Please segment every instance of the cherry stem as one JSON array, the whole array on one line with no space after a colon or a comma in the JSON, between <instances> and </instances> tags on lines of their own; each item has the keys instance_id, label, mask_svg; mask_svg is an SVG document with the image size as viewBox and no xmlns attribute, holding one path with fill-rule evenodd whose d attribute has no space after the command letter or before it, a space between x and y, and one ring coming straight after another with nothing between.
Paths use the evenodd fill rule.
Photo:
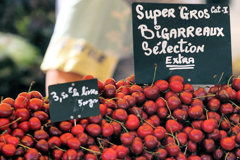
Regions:
<instances>
[{"instance_id":1,"label":"cherry stem","mask_svg":"<svg viewBox=\"0 0 240 160\"><path fill-rule=\"evenodd\" d=\"M217 84L219 84L221 81L223 77L224 73L223 71L222 73Z\"/></svg>"},{"instance_id":2,"label":"cherry stem","mask_svg":"<svg viewBox=\"0 0 240 160\"><path fill-rule=\"evenodd\" d=\"M5 130L1 133L1 136L5 134L8 130L7 129Z\"/></svg>"},{"instance_id":3,"label":"cherry stem","mask_svg":"<svg viewBox=\"0 0 240 160\"><path fill-rule=\"evenodd\" d=\"M99 146L103 151L104 149L104 147L103 147L101 142L99 138L97 138L98 144L99 142Z\"/></svg>"},{"instance_id":4,"label":"cherry stem","mask_svg":"<svg viewBox=\"0 0 240 160\"><path fill-rule=\"evenodd\" d=\"M31 148L27 146L20 143L18 145L22 147L27 149L31 149Z\"/></svg>"},{"instance_id":5,"label":"cherry stem","mask_svg":"<svg viewBox=\"0 0 240 160\"><path fill-rule=\"evenodd\" d=\"M137 117L139 117L142 125L143 121L143 120L140 114L136 108L135 109L136 113L137 111Z\"/></svg>"},{"instance_id":6,"label":"cherry stem","mask_svg":"<svg viewBox=\"0 0 240 160\"><path fill-rule=\"evenodd\" d=\"M38 140L30 134L28 134L26 135L30 137L36 142L38 142Z\"/></svg>"},{"instance_id":7,"label":"cherry stem","mask_svg":"<svg viewBox=\"0 0 240 160\"><path fill-rule=\"evenodd\" d=\"M11 125L22 119L22 117L19 117L19 118L13 121L12 122L0 127L0 129Z\"/></svg>"},{"instance_id":8,"label":"cherry stem","mask_svg":"<svg viewBox=\"0 0 240 160\"><path fill-rule=\"evenodd\" d=\"M232 74L228 80L227 84L229 87L231 79L235 76L233 75Z\"/></svg>"},{"instance_id":9,"label":"cherry stem","mask_svg":"<svg viewBox=\"0 0 240 160\"><path fill-rule=\"evenodd\" d=\"M163 97L159 97L166 103L166 106L169 112L169 114L172 118L172 114L167 102Z\"/></svg>"},{"instance_id":10,"label":"cherry stem","mask_svg":"<svg viewBox=\"0 0 240 160\"><path fill-rule=\"evenodd\" d=\"M205 107L204 109L206 112L206 117L208 120L208 111Z\"/></svg>"},{"instance_id":11,"label":"cherry stem","mask_svg":"<svg viewBox=\"0 0 240 160\"><path fill-rule=\"evenodd\" d=\"M228 152L225 157L224 160L227 160L228 155L229 157L229 152Z\"/></svg>"},{"instance_id":12,"label":"cherry stem","mask_svg":"<svg viewBox=\"0 0 240 160\"><path fill-rule=\"evenodd\" d=\"M120 124L125 131L126 132L128 133L128 131L122 122L116 120L106 115L106 119L107 118Z\"/></svg>"},{"instance_id":13,"label":"cherry stem","mask_svg":"<svg viewBox=\"0 0 240 160\"><path fill-rule=\"evenodd\" d=\"M223 122L224 113L223 115L222 113L221 118L218 124L218 127L220 127L222 120Z\"/></svg>"},{"instance_id":14,"label":"cherry stem","mask_svg":"<svg viewBox=\"0 0 240 160\"><path fill-rule=\"evenodd\" d=\"M157 67L157 63L154 63L154 73L153 80L151 86L152 87L154 83L156 76Z\"/></svg>"},{"instance_id":15,"label":"cherry stem","mask_svg":"<svg viewBox=\"0 0 240 160\"><path fill-rule=\"evenodd\" d=\"M54 144L54 148L58 149L64 152L65 152L67 151L63 149L55 145Z\"/></svg>"},{"instance_id":16,"label":"cherry stem","mask_svg":"<svg viewBox=\"0 0 240 160\"><path fill-rule=\"evenodd\" d=\"M35 83L35 81L32 81L29 87L28 92L29 93L31 91L32 87Z\"/></svg>"},{"instance_id":17,"label":"cherry stem","mask_svg":"<svg viewBox=\"0 0 240 160\"><path fill-rule=\"evenodd\" d=\"M235 106L240 109L240 106L239 106L235 103L233 101L229 100L229 102Z\"/></svg>"},{"instance_id":18,"label":"cherry stem","mask_svg":"<svg viewBox=\"0 0 240 160\"><path fill-rule=\"evenodd\" d=\"M171 128L170 129L171 133L167 133L165 134L169 135L173 137L175 142L177 142L177 145L180 146L180 143L176 136L174 136L174 135Z\"/></svg>"},{"instance_id":19,"label":"cherry stem","mask_svg":"<svg viewBox=\"0 0 240 160\"><path fill-rule=\"evenodd\" d=\"M188 148L188 143L187 142L184 152L184 154L185 156Z\"/></svg>"},{"instance_id":20,"label":"cherry stem","mask_svg":"<svg viewBox=\"0 0 240 160\"><path fill-rule=\"evenodd\" d=\"M137 111L137 116L140 118L141 122L143 121L149 125L153 128L155 129L156 127L151 124L141 117L140 114L136 108L135 109L136 113Z\"/></svg>"},{"instance_id":21,"label":"cherry stem","mask_svg":"<svg viewBox=\"0 0 240 160\"><path fill-rule=\"evenodd\" d=\"M2 102L2 101L4 98L2 95L1 98L0 102Z\"/></svg>"},{"instance_id":22,"label":"cherry stem","mask_svg":"<svg viewBox=\"0 0 240 160\"><path fill-rule=\"evenodd\" d=\"M114 144L109 141L105 139L103 139L99 137L96 139L103 141L104 141L112 145L116 145Z\"/></svg>"},{"instance_id":23,"label":"cherry stem","mask_svg":"<svg viewBox=\"0 0 240 160\"><path fill-rule=\"evenodd\" d=\"M122 85L124 86L120 86L116 91L119 91L121 88L126 87L131 87L133 85Z\"/></svg>"},{"instance_id":24,"label":"cherry stem","mask_svg":"<svg viewBox=\"0 0 240 160\"><path fill-rule=\"evenodd\" d=\"M85 150L93 153L96 154L100 155L102 153L97 151L96 151L86 148L82 146L79 147Z\"/></svg>"},{"instance_id":25,"label":"cherry stem","mask_svg":"<svg viewBox=\"0 0 240 160\"><path fill-rule=\"evenodd\" d=\"M204 98L217 96L214 94L208 94L210 95L196 97L192 98L193 99L199 99Z\"/></svg>"},{"instance_id":26,"label":"cherry stem","mask_svg":"<svg viewBox=\"0 0 240 160\"><path fill-rule=\"evenodd\" d=\"M49 97L47 96L45 97L44 98L44 102L46 102Z\"/></svg>"},{"instance_id":27,"label":"cherry stem","mask_svg":"<svg viewBox=\"0 0 240 160\"><path fill-rule=\"evenodd\" d=\"M47 125L51 123L49 120L48 122L44 124L44 127L49 127Z\"/></svg>"}]
</instances>

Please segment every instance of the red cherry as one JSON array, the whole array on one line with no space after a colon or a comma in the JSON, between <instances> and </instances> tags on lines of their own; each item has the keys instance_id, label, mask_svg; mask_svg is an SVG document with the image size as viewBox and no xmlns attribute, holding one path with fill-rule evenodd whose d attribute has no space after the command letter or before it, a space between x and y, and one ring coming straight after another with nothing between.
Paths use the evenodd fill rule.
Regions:
<instances>
[{"instance_id":1,"label":"red cherry","mask_svg":"<svg viewBox=\"0 0 240 160\"><path fill-rule=\"evenodd\" d=\"M15 100L9 97L6 98L1 101L1 103L6 103L10 105L12 107L14 107L14 103L16 103L13 101Z\"/></svg>"},{"instance_id":2,"label":"red cherry","mask_svg":"<svg viewBox=\"0 0 240 160\"><path fill-rule=\"evenodd\" d=\"M62 160L73 160L77 159L77 153L75 149L69 149L64 153L62 158L64 159Z\"/></svg>"},{"instance_id":3,"label":"red cherry","mask_svg":"<svg viewBox=\"0 0 240 160\"><path fill-rule=\"evenodd\" d=\"M144 94L141 92L133 92L132 95L135 99L136 100L136 104L141 105L145 100L146 99Z\"/></svg>"},{"instance_id":4,"label":"red cherry","mask_svg":"<svg viewBox=\"0 0 240 160\"><path fill-rule=\"evenodd\" d=\"M158 88L159 87L153 86L149 86L145 88L144 89L144 93L146 97L147 98L153 100L154 100L159 96L159 92L160 92Z\"/></svg>"},{"instance_id":5,"label":"red cherry","mask_svg":"<svg viewBox=\"0 0 240 160\"><path fill-rule=\"evenodd\" d=\"M43 99L43 97L41 93L37 91L32 91L30 92L29 93L30 97L32 98L36 98Z\"/></svg>"},{"instance_id":6,"label":"red cherry","mask_svg":"<svg viewBox=\"0 0 240 160\"><path fill-rule=\"evenodd\" d=\"M129 151L128 150L125 146L121 145L118 145L115 150L116 150L117 154L118 159L119 158L123 158L126 157Z\"/></svg>"},{"instance_id":7,"label":"red cherry","mask_svg":"<svg viewBox=\"0 0 240 160\"><path fill-rule=\"evenodd\" d=\"M78 138L71 138L67 140L67 145L70 149L74 149L78 150L79 149L81 144Z\"/></svg>"},{"instance_id":8,"label":"red cherry","mask_svg":"<svg viewBox=\"0 0 240 160\"><path fill-rule=\"evenodd\" d=\"M140 126L137 130L137 134L142 138L144 138L144 137L153 133L153 128L149 125L144 125Z\"/></svg>"},{"instance_id":9,"label":"red cherry","mask_svg":"<svg viewBox=\"0 0 240 160\"><path fill-rule=\"evenodd\" d=\"M127 110L121 109L117 109L113 112L112 117L114 119L120 121L126 121L128 116L127 112L125 111Z\"/></svg>"},{"instance_id":10,"label":"red cherry","mask_svg":"<svg viewBox=\"0 0 240 160\"><path fill-rule=\"evenodd\" d=\"M239 103L240 103L240 92L239 90L236 94L236 98Z\"/></svg>"},{"instance_id":11,"label":"red cherry","mask_svg":"<svg viewBox=\"0 0 240 160\"><path fill-rule=\"evenodd\" d=\"M102 134L104 137L108 137L112 135L113 135L114 131L114 130L113 126L109 123L105 123L102 127Z\"/></svg>"},{"instance_id":12,"label":"red cherry","mask_svg":"<svg viewBox=\"0 0 240 160\"><path fill-rule=\"evenodd\" d=\"M202 159L198 156L196 155L192 155L190 156L189 156L187 160L200 160Z\"/></svg>"},{"instance_id":13,"label":"red cherry","mask_svg":"<svg viewBox=\"0 0 240 160\"><path fill-rule=\"evenodd\" d=\"M193 92L194 91L194 87L190 84L184 84L184 90L183 88L184 91Z\"/></svg>"},{"instance_id":14,"label":"red cherry","mask_svg":"<svg viewBox=\"0 0 240 160\"><path fill-rule=\"evenodd\" d=\"M114 149L110 148L107 148L106 150L105 148L101 156L102 160L116 160L117 158L117 153Z\"/></svg>"},{"instance_id":15,"label":"red cherry","mask_svg":"<svg viewBox=\"0 0 240 160\"><path fill-rule=\"evenodd\" d=\"M45 112L41 111L37 111L33 113L33 116L38 118L41 122L47 122L48 118L49 120L49 115Z\"/></svg>"},{"instance_id":16,"label":"red cherry","mask_svg":"<svg viewBox=\"0 0 240 160\"><path fill-rule=\"evenodd\" d=\"M29 105L28 103L29 108L36 111L41 109L43 105L43 100L37 98L33 98L29 100Z\"/></svg>"},{"instance_id":17,"label":"red cherry","mask_svg":"<svg viewBox=\"0 0 240 160\"><path fill-rule=\"evenodd\" d=\"M209 133L214 132L212 131L216 128L216 124L217 125L215 120L213 119L206 119L208 120L204 120L201 125L202 129L206 132Z\"/></svg>"},{"instance_id":18,"label":"red cherry","mask_svg":"<svg viewBox=\"0 0 240 160\"><path fill-rule=\"evenodd\" d=\"M167 132L172 133L176 133L174 132L180 131L181 127L180 125L176 120L170 119L171 120L167 120L165 127L167 131Z\"/></svg>"},{"instance_id":19,"label":"red cherry","mask_svg":"<svg viewBox=\"0 0 240 160\"><path fill-rule=\"evenodd\" d=\"M139 85L134 85L136 84L132 85L130 88L130 91L131 93L136 92L143 92L142 86L141 88Z\"/></svg>"},{"instance_id":20,"label":"red cherry","mask_svg":"<svg viewBox=\"0 0 240 160\"><path fill-rule=\"evenodd\" d=\"M191 140L188 142L188 146L187 150L192 153L196 152L197 148L197 143L193 142Z\"/></svg>"},{"instance_id":21,"label":"red cherry","mask_svg":"<svg viewBox=\"0 0 240 160\"><path fill-rule=\"evenodd\" d=\"M15 145L11 144L5 144L3 145L1 150L4 155L8 157L10 157L14 156L15 152L16 152L16 148Z\"/></svg>"},{"instance_id":22,"label":"red cherry","mask_svg":"<svg viewBox=\"0 0 240 160\"><path fill-rule=\"evenodd\" d=\"M176 138L177 138L180 144L181 145L185 145L186 144L188 139L188 135L187 134L183 132L180 132L176 134Z\"/></svg>"},{"instance_id":23,"label":"red cherry","mask_svg":"<svg viewBox=\"0 0 240 160\"><path fill-rule=\"evenodd\" d=\"M180 151L180 150L179 146L174 143L169 143L171 144L166 145L166 149L168 152L170 156L177 156Z\"/></svg>"},{"instance_id":24,"label":"red cherry","mask_svg":"<svg viewBox=\"0 0 240 160\"><path fill-rule=\"evenodd\" d=\"M212 139L204 139L203 145L207 152L210 153L214 151L216 149L214 140Z\"/></svg>"},{"instance_id":25,"label":"red cherry","mask_svg":"<svg viewBox=\"0 0 240 160\"><path fill-rule=\"evenodd\" d=\"M133 142L131 146L131 150L133 154L134 153L136 155L140 155L143 151L143 143L141 138L137 137L135 137L135 140L134 138Z\"/></svg>"},{"instance_id":26,"label":"red cherry","mask_svg":"<svg viewBox=\"0 0 240 160\"><path fill-rule=\"evenodd\" d=\"M188 114L191 118L196 119L200 118L203 114L203 109L200 105L196 105L191 107L188 109Z\"/></svg>"},{"instance_id":27,"label":"red cherry","mask_svg":"<svg viewBox=\"0 0 240 160\"><path fill-rule=\"evenodd\" d=\"M222 148L228 151L230 151L234 149L235 147L235 143L234 139L233 139L229 137L225 137L221 139L220 143Z\"/></svg>"},{"instance_id":28,"label":"red cherry","mask_svg":"<svg viewBox=\"0 0 240 160\"><path fill-rule=\"evenodd\" d=\"M100 80L98 80L98 89L101 90L104 88L104 85L102 81Z\"/></svg>"},{"instance_id":29,"label":"red cherry","mask_svg":"<svg viewBox=\"0 0 240 160\"><path fill-rule=\"evenodd\" d=\"M174 110L178 108L179 106L180 108L181 100L180 101L179 97L176 96L172 96L167 99L167 103L170 109L170 110Z\"/></svg>"},{"instance_id":30,"label":"red cherry","mask_svg":"<svg viewBox=\"0 0 240 160\"><path fill-rule=\"evenodd\" d=\"M41 128L41 122L37 117L33 117L29 119L29 125L32 130L37 130Z\"/></svg>"},{"instance_id":31,"label":"red cherry","mask_svg":"<svg viewBox=\"0 0 240 160\"><path fill-rule=\"evenodd\" d=\"M9 128L9 125L8 124L10 123L9 119L5 118L0 118L0 130L5 130ZM4 126L5 126L5 127L4 128Z\"/></svg>"},{"instance_id":32,"label":"red cherry","mask_svg":"<svg viewBox=\"0 0 240 160\"><path fill-rule=\"evenodd\" d=\"M111 98L115 96L116 94L116 89L115 85L111 84L108 84L104 86L104 93L107 98Z\"/></svg>"},{"instance_id":33,"label":"red cherry","mask_svg":"<svg viewBox=\"0 0 240 160\"><path fill-rule=\"evenodd\" d=\"M150 149L150 150L155 148L156 146L157 148L158 143L159 143L156 137L152 135L148 135L144 137L145 146L149 149Z\"/></svg>"},{"instance_id":34,"label":"red cherry","mask_svg":"<svg viewBox=\"0 0 240 160\"><path fill-rule=\"evenodd\" d=\"M78 124L77 125L72 127L71 132L75 135L76 135L80 134L84 132L84 129L82 125Z\"/></svg>"},{"instance_id":35,"label":"red cherry","mask_svg":"<svg viewBox=\"0 0 240 160\"><path fill-rule=\"evenodd\" d=\"M11 107L12 106L6 103L1 103L0 106L0 117L2 118L9 117L13 112L13 108Z\"/></svg>"},{"instance_id":36,"label":"red cherry","mask_svg":"<svg viewBox=\"0 0 240 160\"><path fill-rule=\"evenodd\" d=\"M14 109L27 108L28 103L28 99L26 97L22 96L18 96L15 100L14 106L16 108Z\"/></svg>"},{"instance_id":37,"label":"red cherry","mask_svg":"<svg viewBox=\"0 0 240 160\"><path fill-rule=\"evenodd\" d=\"M104 85L106 85L110 84L115 85L116 83L116 81L112 78L110 78L104 81Z\"/></svg>"},{"instance_id":38,"label":"red cherry","mask_svg":"<svg viewBox=\"0 0 240 160\"><path fill-rule=\"evenodd\" d=\"M147 114L152 115L156 112L158 108L155 102L151 100L147 100L144 104L143 106L145 111L147 112L145 113L149 113Z\"/></svg>"},{"instance_id":39,"label":"red cherry","mask_svg":"<svg viewBox=\"0 0 240 160\"><path fill-rule=\"evenodd\" d=\"M133 135L132 135L129 133L123 133L122 135L121 133L120 139L121 143L126 146L127 146L131 145L134 139Z\"/></svg>"},{"instance_id":40,"label":"red cherry","mask_svg":"<svg viewBox=\"0 0 240 160\"><path fill-rule=\"evenodd\" d=\"M6 138L6 142L9 144L13 144L16 148L20 142L18 138L13 136L9 136Z\"/></svg>"},{"instance_id":41,"label":"red cherry","mask_svg":"<svg viewBox=\"0 0 240 160\"><path fill-rule=\"evenodd\" d=\"M60 121L59 127L61 130L66 132L71 130L72 128L72 123L68 121L62 121L61 123Z\"/></svg>"},{"instance_id":42,"label":"red cherry","mask_svg":"<svg viewBox=\"0 0 240 160\"><path fill-rule=\"evenodd\" d=\"M183 89L183 83L179 81L172 81L169 83L169 87L171 90L172 91L176 93L178 93L182 91Z\"/></svg>"},{"instance_id":43,"label":"red cherry","mask_svg":"<svg viewBox=\"0 0 240 160\"><path fill-rule=\"evenodd\" d=\"M54 136L48 139L48 143L50 148L53 149L56 147L54 146L60 147L62 142L61 141L61 138L60 140L61 136L60 138L56 136ZM63 140L62 141L64 141L64 144L68 143L67 142L67 140L65 142L64 138L67 136L63 136L62 138ZM71 137L67 137L67 139L69 139L74 137L69 136Z\"/></svg>"},{"instance_id":44,"label":"red cherry","mask_svg":"<svg viewBox=\"0 0 240 160\"><path fill-rule=\"evenodd\" d=\"M107 106L103 104L100 104L99 107L101 115L104 116L107 112Z\"/></svg>"},{"instance_id":45,"label":"red cherry","mask_svg":"<svg viewBox=\"0 0 240 160\"><path fill-rule=\"evenodd\" d=\"M49 135L45 130L41 129L40 130L36 130L34 133L34 138L36 138L38 140L45 139L45 140L49 138Z\"/></svg>"},{"instance_id":46,"label":"red cherry","mask_svg":"<svg viewBox=\"0 0 240 160\"><path fill-rule=\"evenodd\" d=\"M232 105L229 103L224 103L226 104L222 104L220 110L221 113L226 114L224 115L231 114L232 113L234 109Z\"/></svg>"},{"instance_id":47,"label":"red cherry","mask_svg":"<svg viewBox=\"0 0 240 160\"><path fill-rule=\"evenodd\" d=\"M166 129L164 127L160 126L159 126L155 128L153 134L156 138L157 136L157 138L159 141L163 139L165 137Z\"/></svg>"},{"instance_id":48,"label":"red cherry","mask_svg":"<svg viewBox=\"0 0 240 160\"><path fill-rule=\"evenodd\" d=\"M17 128L13 130L11 134L13 134L11 135L15 137L22 138L24 135L24 131L22 129L18 128Z\"/></svg>"},{"instance_id":49,"label":"red cherry","mask_svg":"<svg viewBox=\"0 0 240 160\"><path fill-rule=\"evenodd\" d=\"M101 127L99 125L95 124L89 124L86 128L87 132L92 136L97 137L101 132Z\"/></svg>"},{"instance_id":50,"label":"red cherry","mask_svg":"<svg viewBox=\"0 0 240 160\"><path fill-rule=\"evenodd\" d=\"M39 151L46 152L49 150L49 145L47 141L43 139L42 139L38 141L35 146Z\"/></svg>"},{"instance_id":51,"label":"red cherry","mask_svg":"<svg viewBox=\"0 0 240 160\"><path fill-rule=\"evenodd\" d=\"M159 91L162 92L166 91L168 89L169 85L169 84L167 81L163 80L159 80L157 81L156 81L154 85L157 87L158 87Z\"/></svg>"},{"instance_id":52,"label":"red cherry","mask_svg":"<svg viewBox=\"0 0 240 160\"><path fill-rule=\"evenodd\" d=\"M133 114L130 114L128 117L128 118L125 124L127 129L132 130L133 130L137 129L140 123L140 122L137 116Z\"/></svg>"},{"instance_id":53,"label":"red cherry","mask_svg":"<svg viewBox=\"0 0 240 160\"><path fill-rule=\"evenodd\" d=\"M239 91L240 89L240 78L235 78L232 82L232 87L237 91Z\"/></svg>"},{"instance_id":54,"label":"red cherry","mask_svg":"<svg viewBox=\"0 0 240 160\"><path fill-rule=\"evenodd\" d=\"M187 104L191 104L193 96L191 92L185 91L184 91L180 93L180 98L183 103Z\"/></svg>"},{"instance_id":55,"label":"red cherry","mask_svg":"<svg viewBox=\"0 0 240 160\"><path fill-rule=\"evenodd\" d=\"M160 160L165 160L167 156L168 153L166 149L162 148L159 148L156 152L156 157Z\"/></svg>"},{"instance_id":56,"label":"red cherry","mask_svg":"<svg viewBox=\"0 0 240 160\"><path fill-rule=\"evenodd\" d=\"M209 101L208 102L208 108L212 111L216 111L220 108L220 104L221 104L219 100L216 98L214 98Z\"/></svg>"},{"instance_id":57,"label":"red cherry","mask_svg":"<svg viewBox=\"0 0 240 160\"><path fill-rule=\"evenodd\" d=\"M20 118L21 117L20 121L25 121L29 119L30 115L29 111L25 108L20 108L22 109L18 109L17 108L16 113L17 118Z\"/></svg>"},{"instance_id":58,"label":"red cherry","mask_svg":"<svg viewBox=\"0 0 240 160\"><path fill-rule=\"evenodd\" d=\"M94 76L92 75L86 75L82 78L85 80L95 79L94 78Z\"/></svg>"},{"instance_id":59,"label":"red cherry","mask_svg":"<svg viewBox=\"0 0 240 160\"><path fill-rule=\"evenodd\" d=\"M27 121L23 121L25 122L21 122L18 126L18 128L22 129L25 133L29 131L30 129L29 122Z\"/></svg>"},{"instance_id":60,"label":"red cherry","mask_svg":"<svg viewBox=\"0 0 240 160\"><path fill-rule=\"evenodd\" d=\"M169 82L174 81L180 81L182 84L184 82L184 78L183 77L178 75L175 75L169 78Z\"/></svg>"},{"instance_id":61,"label":"red cherry","mask_svg":"<svg viewBox=\"0 0 240 160\"><path fill-rule=\"evenodd\" d=\"M21 142L22 144L27 146L28 147L32 147L34 143L34 141L32 137L28 136L24 136L21 140Z\"/></svg>"},{"instance_id":62,"label":"red cherry","mask_svg":"<svg viewBox=\"0 0 240 160\"><path fill-rule=\"evenodd\" d=\"M194 129L190 131L192 132L189 133L189 139L194 142L197 143L201 142L204 137L204 135L202 131L198 129Z\"/></svg>"},{"instance_id":63,"label":"red cherry","mask_svg":"<svg viewBox=\"0 0 240 160\"><path fill-rule=\"evenodd\" d=\"M60 136L61 143L66 144L67 144L67 141L72 138L74 137L72 133L65 133Z\"/></svg>"}]
</instances>

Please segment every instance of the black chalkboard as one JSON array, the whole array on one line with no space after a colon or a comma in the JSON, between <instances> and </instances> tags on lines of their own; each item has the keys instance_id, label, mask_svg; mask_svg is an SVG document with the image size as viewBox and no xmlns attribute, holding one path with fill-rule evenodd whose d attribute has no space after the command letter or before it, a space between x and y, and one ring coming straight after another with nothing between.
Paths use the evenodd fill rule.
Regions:
<instances>
[{"instance_id":1,"label":"black chalkboard","mask_svg":"<svg viewBox=\"0 0 240 160\"><path fill-rule=\"evenodd\" d=\"M221 83L226 83L232 73L231 43L230 28L230 19L229 6L225 5L201 5L179 4L166 4L144 3L133 3L132 6L133 31L134 51L134 62L136 83L140 84L151 83L153 79L154 71L154 64L157 64L156 79L167 79L173 75L182 75L188 83L195 84L216 84L221 78Z\"/></svg>"},{"instance_id":2,"label":"black chalkboard","mask_svg":"<svg viewBox=\"0 0 240 160\"><path fill-rule=\"evenodd\" d=\"M66 83L54 85L49 86L49 90L50 118L52 122L57 122L65 120L69 120L73 119L84 118L92 116L100 115L99 104L98 83L97 79L89 79L91 80L86 80Z\"/></svg>"}]
</instances>

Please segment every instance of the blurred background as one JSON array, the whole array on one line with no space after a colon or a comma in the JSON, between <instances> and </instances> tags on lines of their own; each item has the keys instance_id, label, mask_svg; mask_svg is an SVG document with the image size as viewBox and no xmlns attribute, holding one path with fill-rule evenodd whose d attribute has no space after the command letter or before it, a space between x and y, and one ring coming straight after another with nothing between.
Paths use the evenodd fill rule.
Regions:
<instances>
[{"instance_id":1,"label":"blurred background","mask_svg":"<svg viewBox=\"0 0 240 160\"><path fill-rule=\"evenodd\" d=\"M32 89L40 91L43 95L45 92L45 79L44 75L40 69L40 65L54 29L55 19L55 0L1 0L0 3L0 96L8 97L9 96L15 98L20 92L27 91L33 79L35 82ZM230 0L231 15L232 46L233 60L233 66L234 74L240 74L240 47L239 43L240 31L240 4L239 0ZM228 3L229 0L207 0L208 3L214 2L215 3ZM200 0L198 1L202 2L205 0Z\"/></svg>"},{"instance_id":2,"label":"blurred background","mask_svg":"<svg viewBox=\"0 0 240 160\"><path fill-rule=\"evenodd\" d=\"M42 61L43 56L45 52L53 32L55 20L55 0L1 0L0 3L0 95L5 97L9 96L15 98L18 93L28 90L30 84L34 79L35 83L32 88L41 92L41 93L45 93L44 90L44 74L41 72L39 67Z\"/></svg>"}]
</instances>

